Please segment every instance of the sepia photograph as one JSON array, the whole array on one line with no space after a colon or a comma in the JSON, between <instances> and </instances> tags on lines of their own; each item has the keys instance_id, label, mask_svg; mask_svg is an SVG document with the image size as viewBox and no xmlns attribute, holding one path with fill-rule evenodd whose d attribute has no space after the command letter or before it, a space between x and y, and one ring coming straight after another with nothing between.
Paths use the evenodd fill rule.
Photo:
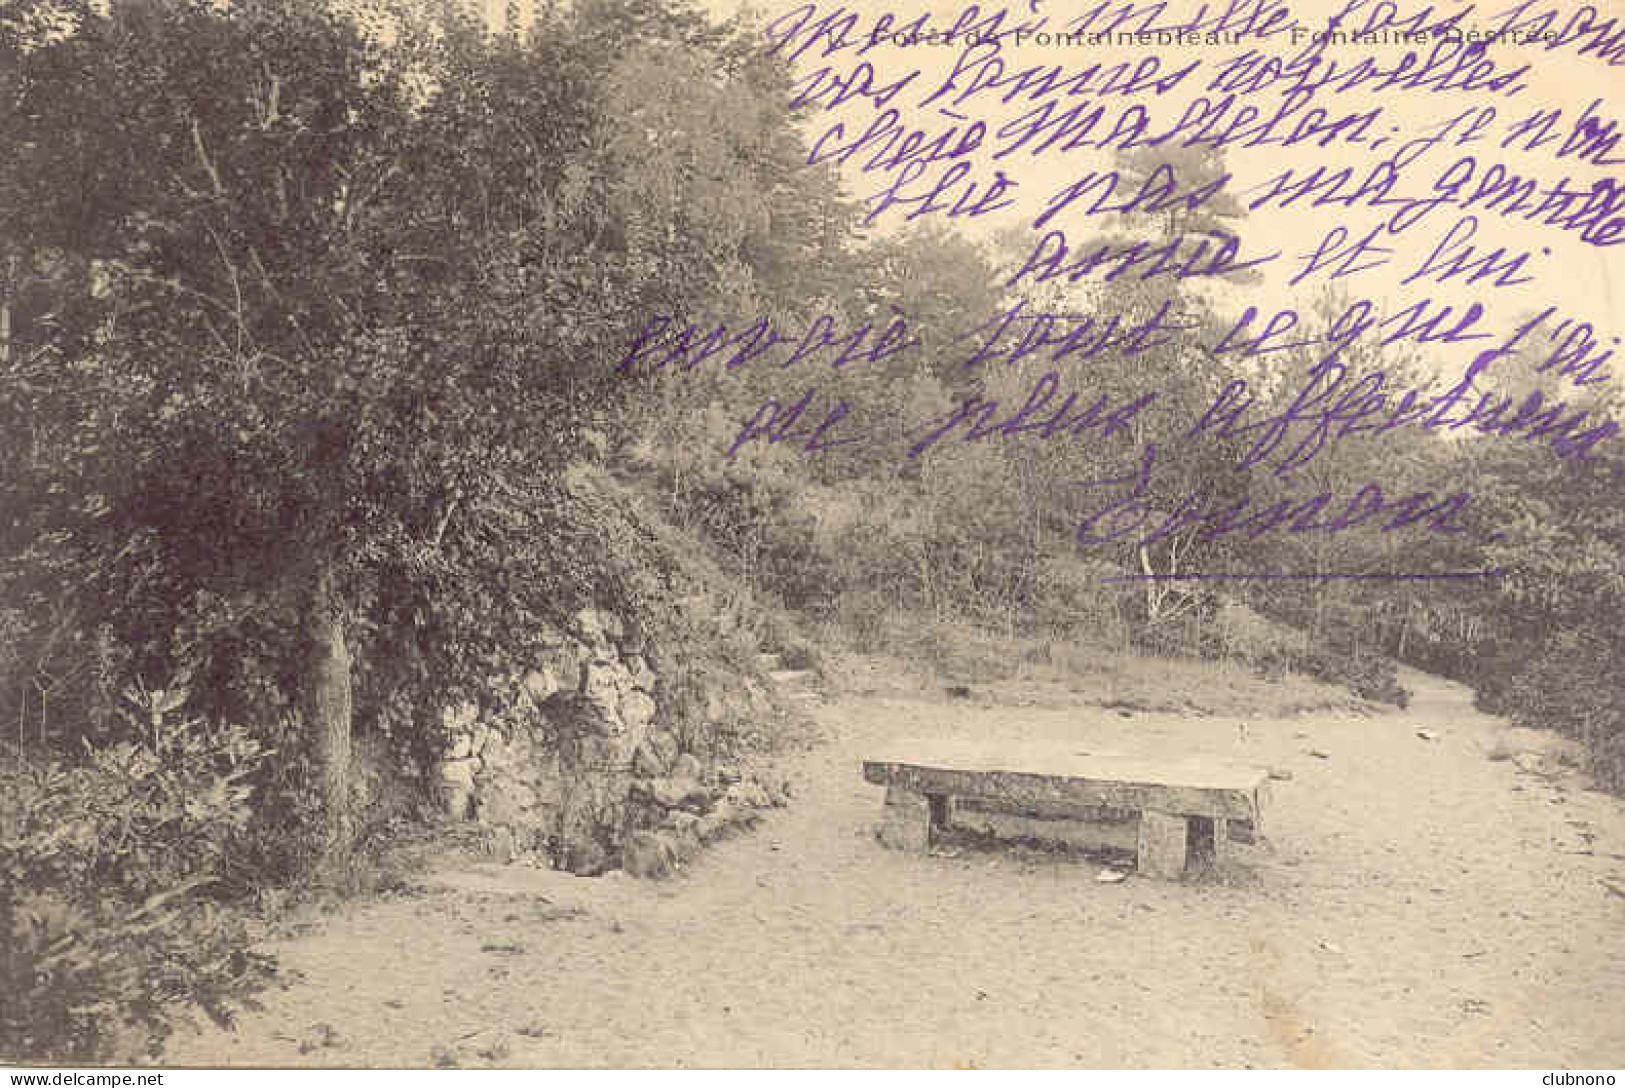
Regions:
<instances>
[{"instance_id":1,"label":"sepia photograph","mask_svg":"<svg viewBox=\"0 0 1625 1088\"><path fill-rule=\"evenodd\" d=\"M189 1072L391 1070L1505 1070L1547 1085L1613 1085L1625 1052L1625 351L1625 0L0 0L0 1060L14 1084L96 1085L56 1070L127 1070L126 1086Z\"/></svg>"}]
</instances>

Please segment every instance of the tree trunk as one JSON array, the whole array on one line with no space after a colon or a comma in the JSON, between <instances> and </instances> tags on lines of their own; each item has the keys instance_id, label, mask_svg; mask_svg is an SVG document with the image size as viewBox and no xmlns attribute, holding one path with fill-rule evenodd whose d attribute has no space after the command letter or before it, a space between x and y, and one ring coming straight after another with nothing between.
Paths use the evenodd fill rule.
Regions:
<instances>
[{"instance_id":1,"label":"tree trunk","mask_svg":"<svg viewBox=\"0 0 1625 1088\"><path fill-rule=\"evenodd\" d=\"M15 292L18 260L16 254L7 254L3 277L0 281L0 365L10 362L10 352L12 321L11 300Z\"/></svg>"},{"instance_id":2,"label":"tree trunk","mask_svg":"<svg viewBox=\"0 0 1625 1088\"><path fill-rule=\"evenodd\" d=\"M342 605L331 584L330 574L324 571L316 580L308 620L309 657L307 664L306 717L317 778L316 782L323 808L326 835L320 866L323 877L332 878L344 873L354 839L354 817L351 800L351 741L352 707L351 662L344 631Z\"/></svg>"},{"instance_id":3,"label":"tree trunk","mask_svg":"<svg viewBox=\"0 0 1625 1088\"><path fill-rule=\"evenodd\" d=\"M1140 544L1137 548L1137 553L1143 572L1147 576L1144 580L1147 621L1147 627L1153 625L1158 621L1160 608L1159 588L1155 579L1151 576L1154 572L1150 563L1146 547Z\"/></svg>"}]
</instances>

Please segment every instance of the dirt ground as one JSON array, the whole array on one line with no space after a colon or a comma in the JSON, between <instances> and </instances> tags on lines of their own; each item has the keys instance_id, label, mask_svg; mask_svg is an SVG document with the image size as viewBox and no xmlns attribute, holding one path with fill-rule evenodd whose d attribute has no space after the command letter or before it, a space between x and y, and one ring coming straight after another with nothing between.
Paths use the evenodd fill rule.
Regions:
<instances>
[{"instance_id":1,"label":"dirt ground","mask_svg":"<svg viewBox=\"0 0 1625 1088\"><path fill-rule=\"evenodd\" d=\"M178 1036L165 1062L176 1066L819 1067L1523 1067L1561 1070L1625 1065L1625 803L1587 790L1547 737L1477 713L1460 686L1410 672L1411 709L1367 716L1325 711L1267 721L878 695L838 697L815 712L831 740L788 764L797 799L752 834L717 845L670 883L579 879L524 865L467 865L433 872L421 892L354 906L303 935L269 943L294 981L231 1032ZM1255 761L1291 775L1275 782L1260 844L1239 847L1226 869L1194 882L1097 882L1098 862L1015 847L922 857L884 851L872 835L883 791L862 781L858 762L882 737L929 734L1071 740L1132 753L1207 753Z\"/></svg>"}]
</instances>

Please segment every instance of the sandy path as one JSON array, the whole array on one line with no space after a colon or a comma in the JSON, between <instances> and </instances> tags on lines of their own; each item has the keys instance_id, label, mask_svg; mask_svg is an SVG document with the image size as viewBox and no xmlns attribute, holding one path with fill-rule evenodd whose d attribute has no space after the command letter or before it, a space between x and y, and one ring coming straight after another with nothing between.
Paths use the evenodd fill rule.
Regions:
<instances>
[{"instance_id":1,"label":"sandy path","mask_svg":"<svg viewBox=\"0 0 1625 1088\"><path fill-rule=\"evenodd\" d=\"M358 906L311 935L270 946L304 981L270 998L237 1032L178 1038L167 1060L179 1065L576 1066L1424 1066L1576 1068L1625 1066L1625 895L1625 835L1625 804L1485 757L1502 723L1473 711L1464 688L1412 674L1417 699L1408 713L1259 721L844 697L819 712L834 740L793 764L798 800L752 835L716 846L673 883L578 879L516 865L437 874L430 894ZM1235 867L1200 883L1096 883L1096 865L1014 849L948 858L890 854L871 838L881 791L862 782L856 763L880 736L934 732L1066 738L1126 751L1219 753L1282 767L1261 846L1238 847Z\"/></svg>"}]
</instances>

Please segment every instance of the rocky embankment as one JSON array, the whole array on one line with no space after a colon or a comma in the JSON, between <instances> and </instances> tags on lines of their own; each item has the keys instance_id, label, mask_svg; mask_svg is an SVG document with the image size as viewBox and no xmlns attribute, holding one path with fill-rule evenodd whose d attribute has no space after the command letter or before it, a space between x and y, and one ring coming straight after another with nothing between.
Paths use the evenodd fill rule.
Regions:
<instances>
[{"instance_id":1,"label":"rocky embankment","mask_svg":"<svg viewBox=\"0 0 1625 1088\"><path fill-rule=\"evenodd\" d=\"M634 628L612 612L589 608L576 614L571 630L548 630L531 668L489 686L485 699L449 708L443 716L446 742L432 774L446 815L482 825L499 860L534 854L576 874L595 875L618 867L641 877L662 877L693 856L705 845L758 821L761 811L786 804L787 786L764 767L748 767L718 754L717 736L778 713L768 687L778 688L783 701L818 698L807 683L811 673L782 669L776 655L761 655L756 662L766 683L749 675L697 690L677 683L681 665L665 662Z\"/></svg>"}]
</instances>

